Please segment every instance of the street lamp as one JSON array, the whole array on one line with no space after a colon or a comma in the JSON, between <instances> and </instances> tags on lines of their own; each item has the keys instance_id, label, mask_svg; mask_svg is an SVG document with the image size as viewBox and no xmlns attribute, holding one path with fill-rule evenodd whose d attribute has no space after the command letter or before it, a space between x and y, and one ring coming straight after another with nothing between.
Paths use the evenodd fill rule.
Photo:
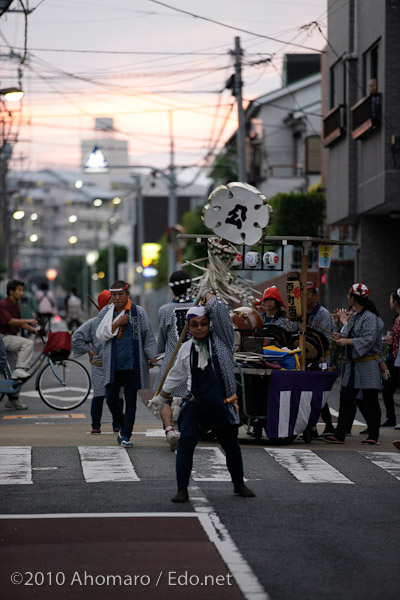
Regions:
<instances>
[{"instance_id":1,"label":"street lamp","mask_svg":"<svg viewBox=\"0 0 400 600\"><path fill-rule=\"evenodd\" d=\"M96 250L91 250L86 253L85 258L86 265L89 267L90 273L90 292L92 296L93 294L93 282L94 266L97 261L99 257L99 252ZM85 275L84 280L84 289L87 295L87 275Z\"/></svg>"},{"instance_id":2,"label":"street lamp","mask_svg":"<svg viewBox=\"0 0 400 600\"><path fill-rule=\"evenodd\" d=\"M11 238L11 217L8 203L7 190L7 179L8 163L12 154L12 145L16 143L17 139L17 132L12 133L13 119L13 111L8 109L5 103L9 101L14 102L21 99L23 93L20 88L12 87L0 89L0 121L1 125L0 142L0 222L2 225L0 227L1 239L0 260L6 268L9 277L11 278L13 273L13 250L8 242Z\"/></svg>"},{"instance_id":3,"label":"street lamp","mask_svg":"<svg viewBox=\"0 0 400 600\"><path fill-rule=\"evenodd\" d=\"M17 102L21 100L24 95L24 93L21 88L15 87L8 87L10 88L6 88L0 89L0 96L3 96L5 101L12 102Z\"/></svg>"}]
</instances>

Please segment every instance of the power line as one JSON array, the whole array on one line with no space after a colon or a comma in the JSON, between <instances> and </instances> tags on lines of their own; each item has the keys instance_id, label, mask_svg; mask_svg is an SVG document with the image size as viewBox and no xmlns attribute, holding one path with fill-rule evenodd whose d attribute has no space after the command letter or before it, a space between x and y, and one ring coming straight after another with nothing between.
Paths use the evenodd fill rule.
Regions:
<instances>
[{"instance_id":1,"label":"power line","mask_svg":"<svg viewBox=\"0 0 400 600\"><path fill-rule=\"evenodd\" d=\"M245 29L232 26L222 22L211 19L207 17L204 17L194 13L180 9L159 1L160 0L148 0L148 1L156 4L161 5L172 10L188 15L194 18L200 19L205 21L210 22L223 27L258 37L281 43L283 43L320 53L324 53L325 52L315 48L313 48L303 45L296 44L292 42L286 42L282 40L269 36L250 31Z\"/></svg>"}]
</instances>

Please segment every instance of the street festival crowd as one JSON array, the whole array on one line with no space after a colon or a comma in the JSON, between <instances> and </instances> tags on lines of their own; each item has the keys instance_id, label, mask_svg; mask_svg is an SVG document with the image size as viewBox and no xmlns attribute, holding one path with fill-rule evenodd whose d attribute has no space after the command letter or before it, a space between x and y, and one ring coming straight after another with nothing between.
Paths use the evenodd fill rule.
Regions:
<instances>
[{"instance_id":1,"label":"street festival crowd","mask_svg":"<svg viewBox=\"0 0 400 600\"><path fill-rule=\"evenodd\" d=\"M204 288L196 298L190 275L183 270L172 273L169 283L173 299L159 308L157 341L146 312L131 300L128 282L116 281L97 297L98 315L79 326L72 335L72 347L75 358L88 354L92 371L93 397L91 405L92 435L100 434L104 399L112 415L112 427L118 444L125 449L134 447L131 439L135 420L138 391L150 387L150 370L161 358L161 365L154 384L154 396L146 405L156 414L160 414L169 447L176 452L177 493L171 501L181 503L189 501L188 490L195 447L200 439L216 439L224 451L235 494L249 498L256 495L244 482L242 455L238 439L240 420L234 362L235 331L231 315L216 290ZM331 313L320 304L317 284L307 281L307 326L324 335L341 351L340 405L336 429L333 425L328 405L321 406L321 417L326 426L322 436L327 443L343 444L351 429L358 407L367 424L362 443L371 446L378 445L380 427L400 428L396 423L394 394L399 384L400 355L399 351L400 307L400 288L390 294L389 303L394 315L392 330L386 334L387 355L382 356L383 324L367 286L361 283L352 284L347 295L347 308L336 309ZM12 280L7 283L7 295L0 303L0 367L3 371L7 357L13 365L12 379L27 381L34 351L34 341L29 337L22 337L21 332L38 335L38 321L51 316L53 300L46 285L41 286L41 298L46 297L47 305L35 318L21 318L20 302L24 295L24 281ZM254 305L263 327L274 326L295 334L300 325L288 319L281 293L271 285ZM10 410L23 410L27 408L19 399L19 394L9 394L4 407ZM308 364L309 368L325 369L329 366L329 352L318 365ZM386 412L386 419L381 425L381 411L378 398L381 389ZM319 435L315 426L303 434L305 442ZM400 441L393 441L394 446L400 450Z\"/></svg>"}]
</instances>

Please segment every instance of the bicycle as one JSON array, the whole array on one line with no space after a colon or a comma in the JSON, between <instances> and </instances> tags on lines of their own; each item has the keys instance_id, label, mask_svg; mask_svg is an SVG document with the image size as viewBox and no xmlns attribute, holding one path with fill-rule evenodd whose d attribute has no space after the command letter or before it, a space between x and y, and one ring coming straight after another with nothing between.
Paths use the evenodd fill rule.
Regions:
<instances>
[{"instance_id":1,"label":"bicycle","mask_svg":"<svg viewBox=\"0 0 400 600\"><path fill-rule=\"evenodd\" d=\"M6 395L14 395L19 393L23 385L37 373L35 387L42 401L50 408L60 411L67 411L75 409L83 404L89 395L91 388L91 378L86 368L76 360L68 358L69 350L56 350L45 354L45 340L41 338L43 345L42 351L30 366L31 373L29 377L23 380L11 379L12 370L8 361L0 374L0 400Z\"/></svg>"}]
</instances>

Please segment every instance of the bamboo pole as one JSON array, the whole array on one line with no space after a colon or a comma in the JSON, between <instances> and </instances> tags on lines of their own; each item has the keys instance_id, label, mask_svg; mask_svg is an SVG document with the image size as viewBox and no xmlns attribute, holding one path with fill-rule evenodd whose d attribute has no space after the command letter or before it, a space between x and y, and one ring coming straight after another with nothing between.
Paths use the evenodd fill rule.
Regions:
<instances>
[{"instance_id":1,"label":"bamboo pole","mask_svg":"<svg viewBox=\"0 0 400 600\"><path fill-rule=\"evenodd\" d=\"M307 281L308 259L308 254L311 243L307 241L302 241L301 268L301 273L300 277L301 285L301 298L302 316L299 331L299 346L301 351L300 358L300 367L302 371L305 371L306 363L306 328L307 306Z\"/></svg>"},{"instance_id":2,"label":"bamboo pole","mask_svg":"<svg viewBox=\"0 0 400 600\"><path fill-rule=\"evenodd\" d=\"M99 308L97 304L93 298L92 299L91 295L88 294L87 298L88 296L88 298L91 302L96 308L98 311L99 309Z\"/></svg>"}]
</instances>

